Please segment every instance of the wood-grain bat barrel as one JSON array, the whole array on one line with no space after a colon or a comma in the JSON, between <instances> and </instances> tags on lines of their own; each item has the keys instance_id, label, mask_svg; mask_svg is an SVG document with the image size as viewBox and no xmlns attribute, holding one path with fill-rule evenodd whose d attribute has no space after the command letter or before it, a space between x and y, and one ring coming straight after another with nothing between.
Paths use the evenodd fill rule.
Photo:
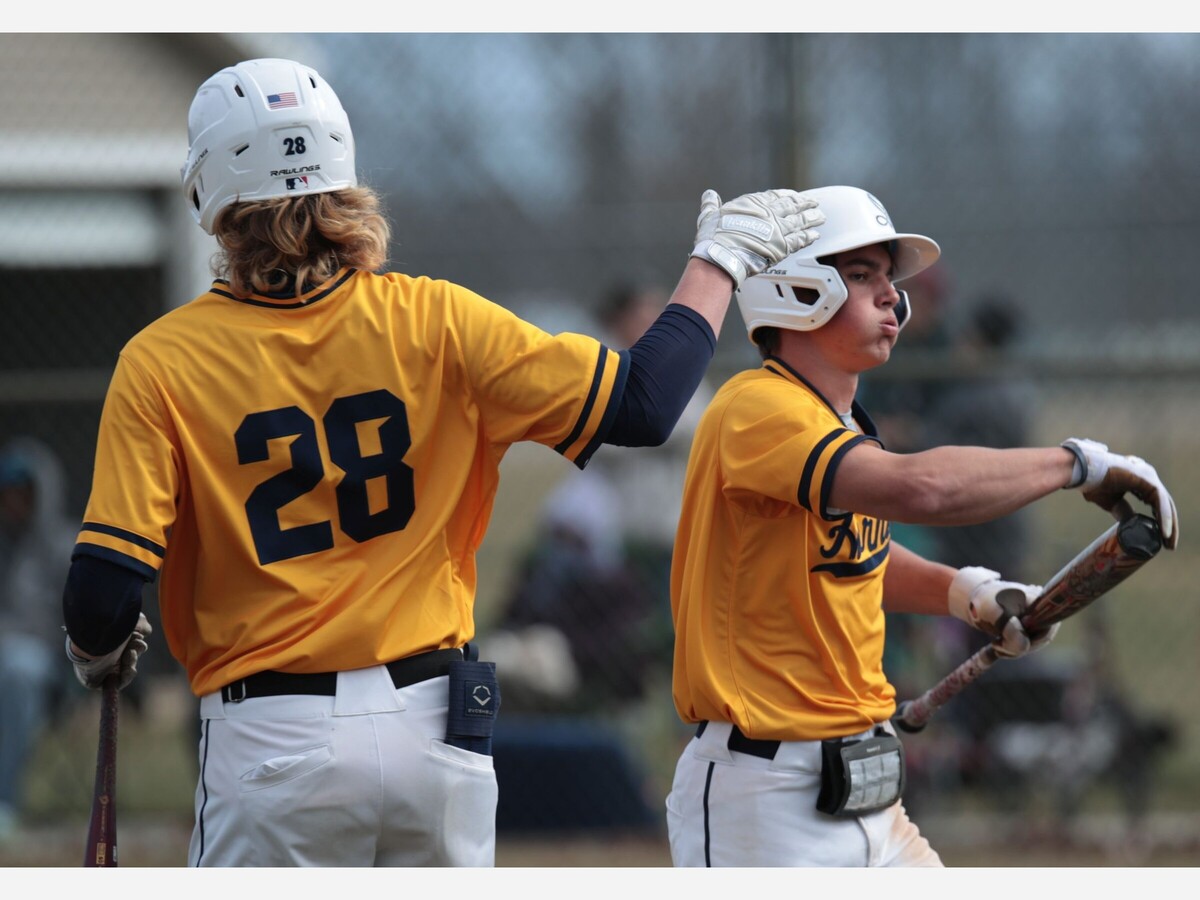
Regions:
<instances>
[{"instance_id":1,"label":"wood-grain bat barrel","mask_svg":"<svg viewBox=\"0 0 1200 900\"><path fill-rule=\"evenodd\" d=\"M1161 532L1154 518L1140 514L1132 514L1112 526L1047 585L1021 621L1028 632L1046 627L1073 615L1122 582L1158 553L1162 546Z\"/></svg>"},{"instance_id":2,"label":"wood-grain bat barrel","mask_svg":"<svg viewBox=\"0 0 1200 900\"><path fill-rule=\"evenodd\" d=\"M94 790L83 867L117 867L116 817L117 726L118 718L119 680L117 675L111 675L106 679L101 692L102 699Z\"/></svg>"},{"instance_id":3,"label":"wood-grain bat barrel","mask_svg":"<svg viewBox=\"0 0 1200 900\"><path fill-rule=\"evenodd\" d=\"M1021 621L1028 633L1046 628L1075 614L1120 583L1157 555L1163 545L1160 529L1154 518L1133 512L1124 501L1112 510L1120 518L1057 573L1045 586ZM980 650L918 698L900 703L892 720L899 729L912 733L922 730L933 713L981 675L998 659L990 644Z\"/></svg>"}]
</instances>

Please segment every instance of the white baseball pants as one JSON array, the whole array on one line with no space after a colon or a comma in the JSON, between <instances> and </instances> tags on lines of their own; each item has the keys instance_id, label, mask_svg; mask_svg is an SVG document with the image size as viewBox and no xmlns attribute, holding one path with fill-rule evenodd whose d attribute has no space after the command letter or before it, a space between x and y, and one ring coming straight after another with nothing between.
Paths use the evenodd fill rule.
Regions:
<instances>
[{"instance_id":1,"label":"white baseball pants","mask_svg":"<svg viewBox=\"0 0 1200 900\"><path fill-rule=\"evenodd\" d=\"M941 861L898 802L885 809L857 818L834 817L816 811L821 769L821 742L781 742L773 760L728 750L729 723L709 722L701 736L688 742L677 764L672 789L665 802L672 863L678 867L941 867Z\"/></svg>"},{"instance_id":2,"label":"white baseball pants","mask_svg":"<svg viewBox=\"0 0 1200 900\"><path fill-rule=\"evenodd\" d=\"M338 673L336 696L288 695L224 702L219 692L201 698L200 774L195 799L196 820L189 849L189 866L246 867L494 866L497 787L492 758L446 744L448 676L439 676L397 690L384 666Z\"/></svg>"}]
</instances>

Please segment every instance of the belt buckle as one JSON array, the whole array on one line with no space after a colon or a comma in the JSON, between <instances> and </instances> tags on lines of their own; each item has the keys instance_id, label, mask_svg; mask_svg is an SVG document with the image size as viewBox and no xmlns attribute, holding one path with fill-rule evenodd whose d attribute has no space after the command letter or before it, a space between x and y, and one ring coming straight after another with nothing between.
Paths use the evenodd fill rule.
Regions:
<instances>
[{"instance_id":1,"label":"belt buckle","mask_svg":"<svg viewBox=\"0 0 1200 900\"><path fill-rule=\"evenodd\" d=\"M223 690L225 702L239 703L247 698L246 679L241 679L229 685ZM240 696L234 696L234 687L240 687Z\"/></svg>"}]
</instances>

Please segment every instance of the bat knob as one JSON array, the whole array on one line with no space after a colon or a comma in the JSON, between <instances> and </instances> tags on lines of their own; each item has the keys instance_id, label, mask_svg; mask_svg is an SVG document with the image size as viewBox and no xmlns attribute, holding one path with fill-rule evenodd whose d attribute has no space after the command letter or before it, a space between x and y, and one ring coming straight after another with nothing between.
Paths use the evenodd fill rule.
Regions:
<instances>
[{"instance_id":1,"label":"bat knob","mask_svg":"<svg viewBox=\"0 0 1200 900\"><path fill-rule=\"evenodd\" d=\"M903 701L898 707L893 717L893 722L897 728L908 733L917 733L921 731L925 728L926 723L916 724L912 724L906 721L906 716L908 711L911 706L911 701Z\"/></svg>"},{"instance_id":2,"label":"bat knob","mask_svg":"<svg viewBox=\"0 0 1200 900\"><path fill-rule=\"evenodd\" d=\"M1128 555L1136 559L1145 561L1154 557L1162 547L1162 538L1158 523L1150 516L1135 514L1123 521L1118 529L1118 541L1121 548Z\"/></svg>"}]
</instances>

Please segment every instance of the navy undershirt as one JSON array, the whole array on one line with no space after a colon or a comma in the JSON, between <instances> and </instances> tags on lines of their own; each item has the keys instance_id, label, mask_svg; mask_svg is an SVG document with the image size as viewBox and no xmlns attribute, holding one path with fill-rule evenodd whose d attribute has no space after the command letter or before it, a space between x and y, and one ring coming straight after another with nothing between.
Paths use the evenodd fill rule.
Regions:
<instances>
[{"instance_id":1,"label":"navy undershirt","mask_svg":"<svg viewBox=\"0 0 1200 900\"><path fill-rule=\"evenodd\" d=\"M670 434L699 385L715 351L716 339L711 326L701 314L681 304L670 304L642 336L627 352L630 362L628 375L613 424L602 442L622 446L654 446L663 443Z\"/></svg>"}]
</instances>

